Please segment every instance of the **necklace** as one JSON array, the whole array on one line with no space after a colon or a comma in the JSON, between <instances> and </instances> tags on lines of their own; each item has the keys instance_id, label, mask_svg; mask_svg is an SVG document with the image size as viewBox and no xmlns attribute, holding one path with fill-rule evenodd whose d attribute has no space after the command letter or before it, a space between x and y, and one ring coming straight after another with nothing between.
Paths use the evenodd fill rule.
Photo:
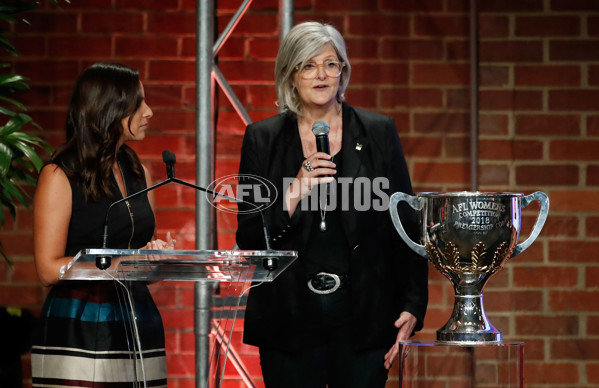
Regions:
<instances>
[{"instance_id":1,"label":"necklace","mask_svg":"<svg viewBox=\"0 0 599 388\"><path fill-rule=\"evenodd\" d=\"M320 216L321 222L320 220L319 228L321 232L326 232L327 228L326 216L328 199L330 199L329 194L331 194L335 187L331 185L335 182L334 182L324 184L326 185L325 191L326 190L324 206L321 201L322 196L319 192L319 210ZM330 159L333 163L334 156Z\"/></svg>"}]
</instances>

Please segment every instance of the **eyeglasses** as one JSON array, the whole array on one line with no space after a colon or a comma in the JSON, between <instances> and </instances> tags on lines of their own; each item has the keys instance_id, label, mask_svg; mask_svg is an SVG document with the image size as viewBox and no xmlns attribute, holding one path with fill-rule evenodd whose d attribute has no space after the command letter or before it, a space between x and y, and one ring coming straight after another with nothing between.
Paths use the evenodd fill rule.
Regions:
<instances>
[{"instance_id":1,"label":"eyeglasses","mask_svg":"<svg viewBox=\"0 0 599 388\"><path fill-rule=\"evenodd\" d=\"M322 67L324 71L327 76L336 78L340 76L345 65L343 62L335 61L325 61L324 63L318 64L311 62L305 63L301 69L299 64L296 68L296 70L299 70L300 76L305 79L312 79L317 77L319 73L319 68Z\"/></svg>"}]
</instances>

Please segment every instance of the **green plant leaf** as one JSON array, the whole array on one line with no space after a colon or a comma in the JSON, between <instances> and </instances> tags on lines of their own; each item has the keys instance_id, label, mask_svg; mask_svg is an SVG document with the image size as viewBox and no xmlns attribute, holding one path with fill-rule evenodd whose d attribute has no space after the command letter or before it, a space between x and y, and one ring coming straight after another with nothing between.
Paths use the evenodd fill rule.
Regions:
<instances>
[{"instance_id":1,"label":"green plant leaf","mask_svg":"<svg viewBox=\"0 0 599 388\"><path fill-rule=\"evenodd\" d=\"M23 110L27 110L25 106L21 103L13 99L8 98L6 97L0 96L0 100L2 100L10 103L16 106L20 109ZM9 115L13 116L17 113L7 110L5 111L7 112L3 112L4 108L0 107L0 113Z\"/></svg>"}]
</instances>

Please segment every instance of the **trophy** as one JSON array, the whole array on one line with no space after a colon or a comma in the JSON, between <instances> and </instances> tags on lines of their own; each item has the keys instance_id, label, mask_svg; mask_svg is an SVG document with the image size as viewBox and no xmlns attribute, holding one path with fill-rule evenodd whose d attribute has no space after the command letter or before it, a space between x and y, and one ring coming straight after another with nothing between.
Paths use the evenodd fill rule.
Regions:
<instances>
[{"instance_id":1,"label":"trophy","mask_svg":"<svg viewBox=\"0 0 599 388\"><path fill-rule=\"evenodd\" d=\"M525 196L519 193L441 192L420 193L414 196L399 192L392 194L390 201L390 210L393 223L404 242L419 255L428 259L434 267L452 282L455 294L454 308L450 319L437 333L437 342L448 344L485 344L502 343L502 333L491 324L485 314L482 291L489 278L503 267L508 259L521 253L530 246L538 236L546 220L549 207L549 199L545 193L538 192ZM415 242L407 235L398 214L398 203L404 201L418 212L420 220L420 236L422 245ZM528 238L521 243L517 244L521 228L521 210L533 201L539 201L541 206L532 231Z\"/></svg>"}]
</instances>

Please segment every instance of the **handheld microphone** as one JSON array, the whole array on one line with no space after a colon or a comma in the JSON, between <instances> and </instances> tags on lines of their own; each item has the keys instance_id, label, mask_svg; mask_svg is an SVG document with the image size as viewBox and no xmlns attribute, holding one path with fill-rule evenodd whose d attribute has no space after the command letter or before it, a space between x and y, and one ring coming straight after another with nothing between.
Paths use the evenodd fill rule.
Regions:
<instances>
[{"instance_id":1,"label":"handheld microphone","mask_svg":"<svg viewBox=\"0 0 599 388\"><path fill-rule=\"evenodd\" d=\"M316 138L316 146L318 152L323 152L330 155L330 148L328 135L330 130L330 127L327 122L322 120L319 120L314 123L312 127L312 131Z\"/></svg>"},{"instance_id":2,"label":"handheld microphone","mask_svg":"<svg viewBox=\"0 0 599 388\"><path fill-rule=\"evenodd\" d=\"M218 196L237 203L242 203L250 206L257 210L260 214L263 228L263 231L267 252L272 250L270 242L271 240L268 225L264 213L256 204L236 198L186 182L175 177L174 165L176 162L176 155L168 150L163 150L163 160L166 166L167 172L167 179L159 183L123 198L112 203L107 210L105 220L103 231L103 238L102 249L107 249L108 227L108 223L110 210L116 205L137 196L169 183L174 182L202 191L206 192L214 196ZM111 264L111 256L96 256L96 267L103 270L109 268ZM278 262L277 258L265 258L263 261L264 268L271 271L278 267Z\"/></svg>"}]
</instances>

